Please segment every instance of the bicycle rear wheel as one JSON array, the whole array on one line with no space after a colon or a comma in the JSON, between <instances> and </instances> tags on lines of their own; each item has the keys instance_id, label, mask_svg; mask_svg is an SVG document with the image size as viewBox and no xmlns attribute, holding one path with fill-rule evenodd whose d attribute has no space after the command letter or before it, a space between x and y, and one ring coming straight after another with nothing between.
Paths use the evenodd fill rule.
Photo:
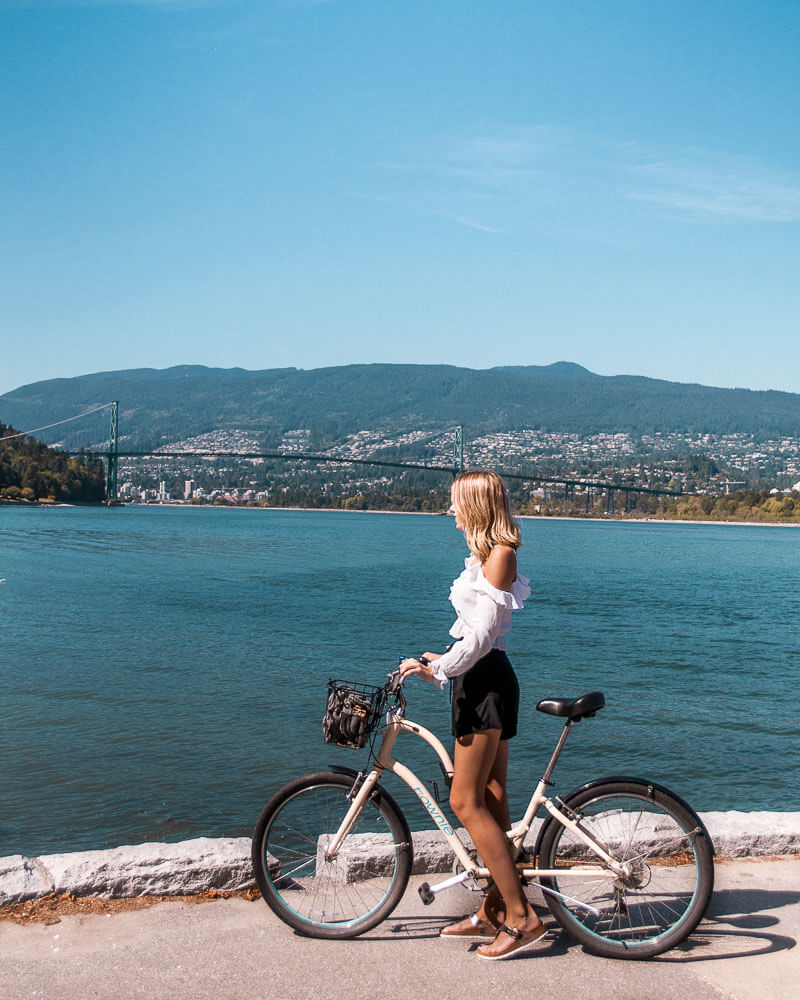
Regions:
<instances>
[{"instance_id":1,"label":"bicycle rear wheel","mask_svg":"<svg viewBox=\"0 0 800 1000\"><path fill-rule=\"evenodd\" d=\"M607 957L642 959L657 955L676 945L693 931L705 913L713 887L713 848L702 822L688 805L663 787L635 779L611 779L586 786L567 797L565 803L579 819L580 827L598 841L614 859L625 866L625 875L619 876L608 870L596 875L579 874L580 865L603 863L572 831L551 819L541 839L540 867L564 869L557 877L541 878L542 885L557 891L561 896L546 895L548 906L562 927L588 950Z\"/></svg>"},{"instance_id":2,"label":"bicycle rear wheel","mask_svg":"<svg viewBox=\"0 0 800 1000\"><path fill-rule=\"evenodd\" d=\"M303 935L324 938L352 938L373 927L389 915L402 897L409 879L413 854L411 836L406 820L393 799L379 786L373 790L334 859L326 858L326 845L337 831L349 807L355 776L328 770L294 780L278 792L266 806L256 826L253 839L252 857L256 880L265 901L279 917Z\"/></svg>"}]
</instances>

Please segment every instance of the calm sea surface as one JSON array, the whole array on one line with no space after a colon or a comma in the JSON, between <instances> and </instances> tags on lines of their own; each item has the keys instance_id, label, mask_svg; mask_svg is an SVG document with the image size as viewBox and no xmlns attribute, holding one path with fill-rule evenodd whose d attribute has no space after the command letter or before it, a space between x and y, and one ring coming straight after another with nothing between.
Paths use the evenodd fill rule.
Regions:
<instances>
[{"instance_id":1,"label":"calm sea surface","mask_svg":"<svg viewBox=\"0 0 800 1000\"><path fill-rule=\"evenodd\" d=\"M467 551L450 518L406 515L176 508L0 509L0 855L51 853L157 840L249 834L266 799L284 780L333 762L359 767L367 754L325 746L320 735L328 677L380 683L400 655L443 647L452 617L446 595ZM524 691L521 733L512 744L512 805L521 810L560 730L559 722L534 711L540 697L604 690L607 708L576 727L556 773L558 791L607 774L639 774L670 785L699 809L800 810L800 709L796 691L800 656L800 529L524 520L520 570L531 578L534 595L511 632L511 654ZM418 682L409 685L409 714L450 739L448 696ZM437 764L409 738L397 746L424 779L439 779ZM386 786L406 804L403 786L390 775ZM412 829L430 825L412 802Z\"/></svg>"}]
</instances>

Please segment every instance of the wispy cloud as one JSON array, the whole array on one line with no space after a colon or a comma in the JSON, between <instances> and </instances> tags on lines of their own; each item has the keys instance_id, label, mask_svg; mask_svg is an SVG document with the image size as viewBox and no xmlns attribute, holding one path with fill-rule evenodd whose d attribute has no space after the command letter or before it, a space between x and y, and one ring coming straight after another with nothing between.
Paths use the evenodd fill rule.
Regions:
<instances>
[{"instance_id":1,"label":"wispy cloud","mask_svg":"<svg viewBox=\"0 0 800 1000\"><path fill-rule=\"evenodd\" d=\"M429 138L408 148L406 159L382 164L383 171L391 174L393 198L414 209L449 218L455 223L490 233L537 230L573 238L614 243L645 220L666 220L687 224L800 222L800 173L781 172L754 158L736 157L704 149L660 150L641 143L610 140L568 128L545 126L492 126L480 124L466 131Z\"/></svg>"},{"instance_id":2,"label":"wispy cloud","mask_svg":"<svg viewBox=\"0 0 800 1000\"><path fill-rule=\"evenodd\" d=\"M448 216L458 224L466 227L489 233L499 233L504 231L496 227L491 226L477 220L465 216L453 215Z\"/></svg>"},{"instance_id":3,"label":"wispy cloud","mask_svg":"<svg viewBox=\"0 0 800 1000\"><path fill-rule=\"evenodd\" d=\"M659 204L692 219L724 219L759 222L794 222L800 220L800 177L775 171L765 164L749 158L716 155L704 150L693 150L669 159L659 158L635 168L633 172L639 180L627 196L631 199Z\"/></svg>"}]
</instances>

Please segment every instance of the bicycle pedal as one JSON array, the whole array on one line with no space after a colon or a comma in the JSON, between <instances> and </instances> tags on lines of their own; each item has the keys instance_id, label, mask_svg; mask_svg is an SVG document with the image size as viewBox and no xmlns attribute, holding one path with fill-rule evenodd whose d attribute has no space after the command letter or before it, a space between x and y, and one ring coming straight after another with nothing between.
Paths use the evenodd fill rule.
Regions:
<instances>
[{"instance_id":1,"label":"bicycle pedal","mask_svg":"<svg viewBox=\"0 0 800 1000\"><path fill-rule=\"evenodd\" d=\"M423 904L427 906L433 903L435 899L435 894L431 891L429 883L425 882L420 885L418 891Z\"/></svg>"}]
</instances>

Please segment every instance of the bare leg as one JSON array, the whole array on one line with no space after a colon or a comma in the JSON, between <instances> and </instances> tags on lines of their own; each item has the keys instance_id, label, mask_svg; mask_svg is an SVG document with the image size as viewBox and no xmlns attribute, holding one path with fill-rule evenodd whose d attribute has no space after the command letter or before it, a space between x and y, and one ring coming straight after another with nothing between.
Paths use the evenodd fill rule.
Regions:
<instances>
[{"instance_id":1,"label":"bare leg","mask_svg":"<svg viewBox=\"0 0 800 1000\"><path fill-rule=\"evenodd\" d=\"M509 830L511 823L507 792L507 778L509 749L508 740L501 740L489 776L486 788L485 801L490 813L503 831ZM505 920L505 914L502 897L497 887L493 886L489 893L484 898L482 904L478 911L479 918L497 926ZM513 861L516 862L514 847L506 839Z\"/></svg>"},{"instance_id":2,"label":"bare leg","mask_svg":"<svg viewBox=\"0 0 800 1000\"><path fill-rule=\"evenodd\" d=\"M501 740L487 782L485 799L487 807L498 824L505 831L509 829L511 822L507 794L507 776L509 751L508 740Z\"/></svg>"},{"instance_id":3,"label":"bare leg","mask_svg":"<svg viewBox=\"0 0 800 1000\"><path fill-rule=\"evenodd\" d=\"M504 777L507 759L507 741L501 752L500 730L490 730L459 738L456 743L454 758L454 775L450 799L451 806L470 834L477 849L493 878L503 902L506 924L520 930L529 931L539 926L540 922L525 898L505 833L486 803L491 800L507 826L507 802L503 805L505 784ZM487 796L487 789L491 776L495 779L494 791Z\"/></svg>"}]
</instances>

